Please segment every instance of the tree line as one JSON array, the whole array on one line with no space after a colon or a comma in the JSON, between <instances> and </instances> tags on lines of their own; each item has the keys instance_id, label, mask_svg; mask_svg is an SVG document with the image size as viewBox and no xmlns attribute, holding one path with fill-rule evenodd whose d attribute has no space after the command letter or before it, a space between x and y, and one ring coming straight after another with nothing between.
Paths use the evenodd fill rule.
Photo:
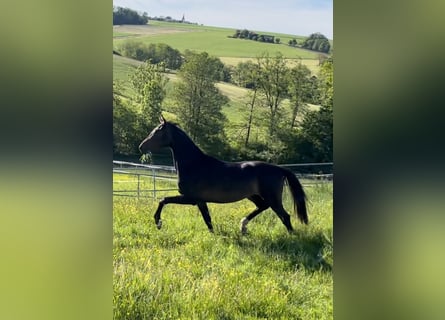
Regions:
<instances>
[{"instance_id":1,"label":"tree line","mask_svg":"<svg viewBox=\"0 0 445 320\"><path fill-rule=\"evenodd\" d=\"M185 50L184 56L179 50L175 49L164 43L148 44L134 40L130 40L122 43L119 47L119 51L113 52L113 53L144 62L149 61L155 64L164 63L165 67L172 70L179 70L185 60L185 57L189 55L188 50ZM231 77L232 69L224 64L219 60L220 67L221 71L219 75L218 81L231 82Z\"/></svg>"},{"instance_id":2,"label":"tree line","mask_svg":"<svg viewBox=\"0 0 445 320\"><path fill-rule=\"evenodd\" d=\"M119 54L129 58L144 62L146 61L150 61L155 64L163 62L168 69L176 70L180 68L183 62L183 56L178 50L174 49L166 44L161 43L153 44L146 44L142 42L138 41L126 41L120 45L119 50Z\"/></svg>"},{"instance_id":3,"label":"tree line","mask_svg":"<svg viewBox=\"0 0 445 320\"><path fill-rule=\"evenodd\" d=\"M137 145L158 122L158 116L164 110L176 115L176 121L202 149L211 154L229 160L257 159L281 163L288 162L315 162L332 161L333 59L324 61L317 76L312 75L309 69L300 62L291 68L281 54L270 56L265 53L253 61L239 63L233 70L232 78L238 85L251 89L238 110L239 120L235 123L229 122L222 111L229 101L215 86L221 79L225 67L219 58L210 56L207 52L197 53L187 51L183 57L183 62L177 73L179 81L172 84L167 100L167 86L168 80L164 73L166 66L164 62L156 64L147 62L138 67L130 78L136 95L134 99L129 100L122 96L118 83L113 86L113 145L115 154L138 154ZM319 104L320 108L310 109L308 104Z\"/></svg>"},{"instance_id":4,"label":"tree line","mask_svg":"<svg viewBox=\"0 0 445 320\"><path fill-rule=\"evenodd\" d=\"M235 34L231 37L234 38L247 39L255 41L271 43L280 43L280 38L276 38L273 35L259 34L255 32L247 30L248 29L245 29L241 30L236 30Z\"/></svg>"},{"instance_id":5,"label":"tree line","mask_svg":"<svg viewBox=\"0 0 445 320\"><path fill-rule=\"evenodd\" d=\"M144 25L148 23L148 15L145 11L141 16L138 12L128 8L118 7L113 7L113 25L121 25L125 24L140 25Z\"/></svg>"},{"instance_id":6,"label":"tree line","mask_svg":"<svg viewBox=\"0 0 445 320\"><path fill-rule=\"evenodd\" d=\"M329 53L331 46L329 40L323 34L319 33L313 33L307 38L299 45L296 39L294 38L288 41L288 45L294 47L299 46L306 49L325 53ZM263 42L280 44L282 39L276 38L272 35L259 34L253 31L250 31L246 29L241 30L236 30L235 34L229 37L235 38L244 39Z\"/></svg>"}]
</instances>

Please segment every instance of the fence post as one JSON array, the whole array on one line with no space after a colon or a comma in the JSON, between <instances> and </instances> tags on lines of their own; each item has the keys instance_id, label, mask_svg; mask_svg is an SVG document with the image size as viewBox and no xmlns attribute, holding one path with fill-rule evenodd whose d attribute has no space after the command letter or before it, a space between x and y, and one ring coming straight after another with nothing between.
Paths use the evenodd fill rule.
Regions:
<instances>
[{"instance_id":1,"label":"fence post","mask_svg":"<svg viewBox=\"0 0 445 320\"><path fill-rule=\"evenodd\" d=\"M153 195L154 199L158 199L156 197L156 171L153 167L152 171L153 173Z\"/></svg>"},{"instance_id":2,"label":"fence post","mask_svg":"<svg viewBox=\"0 0 445 320\"><path fill-rule=\"evenodd\" d=\"M139 201L140 193L140 175L139 173L137 174L138 180L138 184L137 195Z\"/></svg>"}]
</instances>

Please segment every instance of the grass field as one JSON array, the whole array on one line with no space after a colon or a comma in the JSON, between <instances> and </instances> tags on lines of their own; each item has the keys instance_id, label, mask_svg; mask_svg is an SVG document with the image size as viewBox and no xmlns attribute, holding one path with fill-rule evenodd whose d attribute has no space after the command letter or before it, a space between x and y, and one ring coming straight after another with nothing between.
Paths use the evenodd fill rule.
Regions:
<instances>
[{"instance_id":1,"label":"grass field","mask_svg":"<svg viewBox=\"0 0 445 320\"><path fill-rule=\"evenodd\" d=\"M174 48L182 52L186 50L206 51L213 56L223 57L226 63L235 65L240 60L231 60L231 58L254 58L266 52L272 55L279 51L288 59L318 60L318 53L312 51L299 48L292 48L286 44L294 36L285 34L267 33L281 38L281 44L277 44L263 43L255 41L230 38L235 32L235 29L220 28L214 27L192 25L177 23L170 23L154 21L146 26L117 26L113 28L114 49L119 49L119 44L130 39L134 39L146 43L165 43ZM303 37L295 37L301 41Z\"/></svg>"},{"instance_id":2,"label":"grass field","mask_svg":"<svg viewBox=\"0 0 445 320\"><path fill-rule=\"evenodd\" d=\"M333 319L333 295L332 183L307 185L309 225L305 226L292 217L295 234L289 234L276 215L270 210L265 211L249 224L249 234L243 237L239 231L239 221L255 208L253 204L246 200L231 204L208 204L215 229L214 235L209 233L197 208L191 206L167 205L162 212L163 230L157 230L153 218L158 202L145 194L141 199L113 196L113 310L115 319ZM204 50L220 58L226 63L234 65L268 51L273 55L280 50L293 63L299 56L316 73L318 66L314 53L281 45L258 43L251 41L228 38L235 30L210 27L155 22L148 26L124 26L114 29L114 46L127 39L136 39L146 42L164 42L179 50L191 49ZM249 90L225 83L217 83L219 90L229 98L230 102L223 110L229 120L230 126L225 130L234 130L240 119L238 110L244 103ZM124 95L130 99L135 94L129 83L129 74L141 62L113 55L113 77L122 83ZM114 174L113 190L136 189L134 178ZM160 180L155 182L158 188L175 189L175 183ZM139 183L143 189L153 189L153 180L148 178ZM174 73L166 75L170 79L167 92L178 79ZM284 194L285 208L291 213L289 196ZM176 191L158 192L158 198ZM286 35L275 35L280 37L283 43L287 43ZM164 105L170 105L168 93Z\"/></svg>"},{"instance_id":3,"label":"grass field","mask_svg":"<svg viewBox=\"0 0 445 320\"><path fill-rule=\"evenodd\" d=\"M152 219L158 202L148 199L114 197L113 278L113 302L115 319L333 319L332 286L333 249L332 244L332 184L320 184L306 187L309 201L308 208L310 223L306 227L291 218L297 233L290 235L272 211L267 210L249 224L249 234L245 236L239 235L239 220L255 208L249 201L221 205L209 204L215 231L214 235L209 233L196 207L175 205L168 205L164 208L162 218L164 222L162 230L157 230ZM287 194L285 198L286 207L291 207Z\"/></svg>"}]
</instances>

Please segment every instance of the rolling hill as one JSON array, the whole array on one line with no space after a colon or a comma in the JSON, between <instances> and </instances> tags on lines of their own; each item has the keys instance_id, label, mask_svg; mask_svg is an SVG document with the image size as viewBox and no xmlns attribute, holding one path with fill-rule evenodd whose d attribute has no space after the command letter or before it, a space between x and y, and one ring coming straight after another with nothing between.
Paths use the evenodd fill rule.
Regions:
<instances>
[{"instance_id":1,"label":"rolling hill","mask_svg":"<svg viewBox=\"0 0 445 320\"><path fill-rule=\"evenodd\" d=\"M273 44L241 39L230 38L235 33L235 29L213 27L198 25L156 21L150 21L149 25L131 25L113 26L113 49L118 51L121 44L125 41L133 40L145 43L165 43L182 52L186 50L205 51L212 55L220 58L224 64L235 66L242 61L251 60L264 53L273 55L279 52L292 64L300 61L307 66L314 74L318 72L319 53L308 50L288 46L287 42L291 39L295 38L300 42L305 38L301 36L295 36L287 34L267 33L281 39L281 44ZM113 80L119 80L123 88L123 93L129 97L133 94L128 78L133 69L141 62L114 54L113 61ZM221 83L217 86L231 101L230 106L238 106L249 90L225 83ZM232 113L234 107L231 111L226 113L230 120L237 120ZM176 74L169 74L170 83L176 80Z\"/></svg>"},{"instance_id":2,"label":"rolling hill","mask_svg":"<svg viewBox=\"0 0 445 320\"><path fill-rule=\"evenodd\" d=\"M314 71L317 69L319 53L304 49L291 47L287 45L288 41L294 38L299 42L303 41L304 37L284 34L267 33L281 39L281 44L273 44L241 39L232 38L231 36L235 33L234 29L211 27L177 23L153 21L149 25L141 26L132 26L126 25L113 27L113 48L118 50L121 43L130 39L140 41L144 43L165 43L174 48L182 52L186 50L205 51L212 55L220 58L223 62L231 65L235 65L240 61L248 59L253 59L263 53L268 53L273 56L278 51L282 53L284 57L290 60L300 60Z\"/></svg>"}]
</instances>

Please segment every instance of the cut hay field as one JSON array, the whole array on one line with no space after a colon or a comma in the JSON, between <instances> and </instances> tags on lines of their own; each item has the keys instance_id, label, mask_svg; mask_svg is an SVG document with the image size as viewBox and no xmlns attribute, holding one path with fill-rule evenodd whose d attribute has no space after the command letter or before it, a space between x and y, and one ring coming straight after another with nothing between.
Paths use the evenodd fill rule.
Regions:
<instances>
[{"instance_id":1,"label":"cut hay field","mask_svg":"<svg viewBox=\"0 0 445 320\"><path fill-rule=\"evenodd\" d=\"M332 184L320 184L306 187L309 201L308 208L310 222L308 226L302 226L292 214L292 222L296 230L295 234L288 234L285 228L273 212L268 209L249 224L249 234L243 237L239 231L239 220L255 208L249 201L221 205L209 204L215 231L214 235L209 233L197 208L193 206L167 205L162 214L163 228L159 231L154 224L153 215L158 203L151 199L113 198L113 271L113 306L115 319L333 319L333 284L332 269L333 265L332 226ZM289 199L285 196L285 207L290 207Z\"/></svg>"}]
</instances>

